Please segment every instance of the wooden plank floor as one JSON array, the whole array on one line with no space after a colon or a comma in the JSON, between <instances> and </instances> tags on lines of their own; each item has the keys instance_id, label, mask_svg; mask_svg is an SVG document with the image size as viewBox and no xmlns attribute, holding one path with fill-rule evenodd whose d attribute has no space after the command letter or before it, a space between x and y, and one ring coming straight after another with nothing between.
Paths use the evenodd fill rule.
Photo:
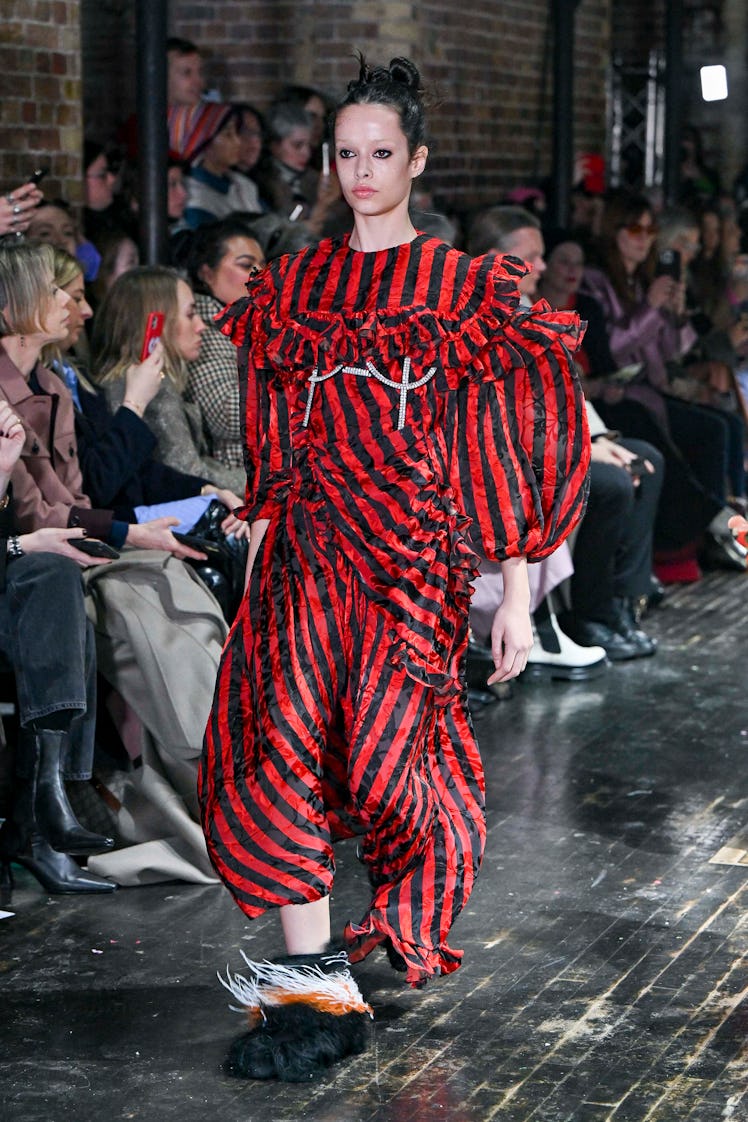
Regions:
<instances>
[{"instance_id":1,"label":"wooden plank floor","mask_svg":"<svg viewBox=\"0 0 748 1122\"><path fill-rule=\"evenodd\" d=\"M605 676L588 684L519 684L511 699L483 710L475 716L489 784L489 841L479 885L452 939L466 950L463 969L417 993L405 991L380 954L368 959L360 978L377 1011L371 1051L332 1070L325 1082L311 1086L244 1083L226 1078L219 1068L228 1043L241 1026L215 979L215 968L239 965L239 946L255 957L271 956L279 949L273 916L247 923L221 889L168 885L120 892L99 900L47 896L20 870L11 919L0 921L0 1118L16 1122L108 1122L115 1119L245 1122L489 1122L744 1122L748 1117L748 995L745 834L748 823L748 697L748 579L724 573L675 594L646 623L662 644L655 659L610 667ZM359 916L366 889L352 846L342 846L334 902L336 924Z\"/></svg>"}]
</instances>

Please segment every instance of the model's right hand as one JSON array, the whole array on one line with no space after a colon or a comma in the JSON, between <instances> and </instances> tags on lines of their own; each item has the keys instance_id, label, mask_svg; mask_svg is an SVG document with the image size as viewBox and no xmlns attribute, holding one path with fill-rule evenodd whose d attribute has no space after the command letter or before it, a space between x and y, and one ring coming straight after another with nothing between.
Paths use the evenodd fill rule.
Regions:
<instances>
[{"instance_id":1,"label":"model's right hand","mask_svg":"<svg viewBox=\"0 0 748 1122\"><path fill-rule=\"evenodd\" d=\"M109 559L92 557L75 549L75 540L86 538L86 532L81 528L42 528L31 533L19 536L19 544L25 553L35 553L40 552L55 553L73 560L82 568L110 563Z\"/></svg>"}]
</instances>

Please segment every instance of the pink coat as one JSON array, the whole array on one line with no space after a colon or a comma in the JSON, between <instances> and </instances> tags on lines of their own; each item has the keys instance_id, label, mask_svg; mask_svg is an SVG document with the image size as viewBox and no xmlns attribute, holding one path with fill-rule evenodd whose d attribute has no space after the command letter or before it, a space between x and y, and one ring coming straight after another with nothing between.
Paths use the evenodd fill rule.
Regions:
<instances>
[{"instance_id":1,"label":"pink coat","mask_svg":"<svg viewBox=\"0 0 748 1122\"><path fill-rule=\"evenodd\" d=\"M106 539L112 531L112 511L92 510L89 498L83 492L75 432L74 407L70 391L60 379L39 363L34 370L44 394L35 394L24 376L0 344L0 398L9 401L27 433L24 448L11 476L17 525L23 534L44 527L82 526L93 536Z\"/></svg>"}]
</instances>

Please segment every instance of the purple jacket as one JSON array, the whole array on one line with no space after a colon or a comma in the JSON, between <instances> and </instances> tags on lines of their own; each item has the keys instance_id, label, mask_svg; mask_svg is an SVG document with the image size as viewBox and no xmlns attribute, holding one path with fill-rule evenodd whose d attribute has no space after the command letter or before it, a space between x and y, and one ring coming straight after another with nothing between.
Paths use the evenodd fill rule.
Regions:
<instances>
[{"instance_id":1,"label":"purple jacket","mask_svg":"<svg viewBox=\"0 0 748 1122\"><path fill-rule=\"evenodd\" d=\"M589 266L585 270L580 290L594 297L603 309L608 332L611 352L619 368L639 361L644 364L641 373L625 387L626 396L644 404L664 420L664 410L661 395L668 392L669 380L666 365L668 361L678 361L691 347L698 337L690 324L681 325L672 313L651 307L646 300L643 288L638 282L635 289L636 305L630 314L625 313L620 300L605 272Z\"/></svg>"}]
</instances>

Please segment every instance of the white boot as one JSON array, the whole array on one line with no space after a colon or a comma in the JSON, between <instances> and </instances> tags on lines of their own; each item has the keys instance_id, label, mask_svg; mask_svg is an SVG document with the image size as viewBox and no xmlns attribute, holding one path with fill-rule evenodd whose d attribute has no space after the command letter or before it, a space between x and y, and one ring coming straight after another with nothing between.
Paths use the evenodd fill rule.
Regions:
<instances>
[{"instance_id":1,"label":"white boot","mask_svg":"<svg viewBox=\"0 0 748 1122\"><path fill-rule=\"evenodd\" d=\"M545 625L550 624L557 640L553 645L556 650L548 650L543 647L540 636L533 620L534 642L528 657L527 667L523 674L533 677L546 677L574 681L595 678L605 671L607 664L606 652L601 646L582 647L571 640L561 629L557 621L555 614L551 612Z\"/></svg>"}]
</instances>

